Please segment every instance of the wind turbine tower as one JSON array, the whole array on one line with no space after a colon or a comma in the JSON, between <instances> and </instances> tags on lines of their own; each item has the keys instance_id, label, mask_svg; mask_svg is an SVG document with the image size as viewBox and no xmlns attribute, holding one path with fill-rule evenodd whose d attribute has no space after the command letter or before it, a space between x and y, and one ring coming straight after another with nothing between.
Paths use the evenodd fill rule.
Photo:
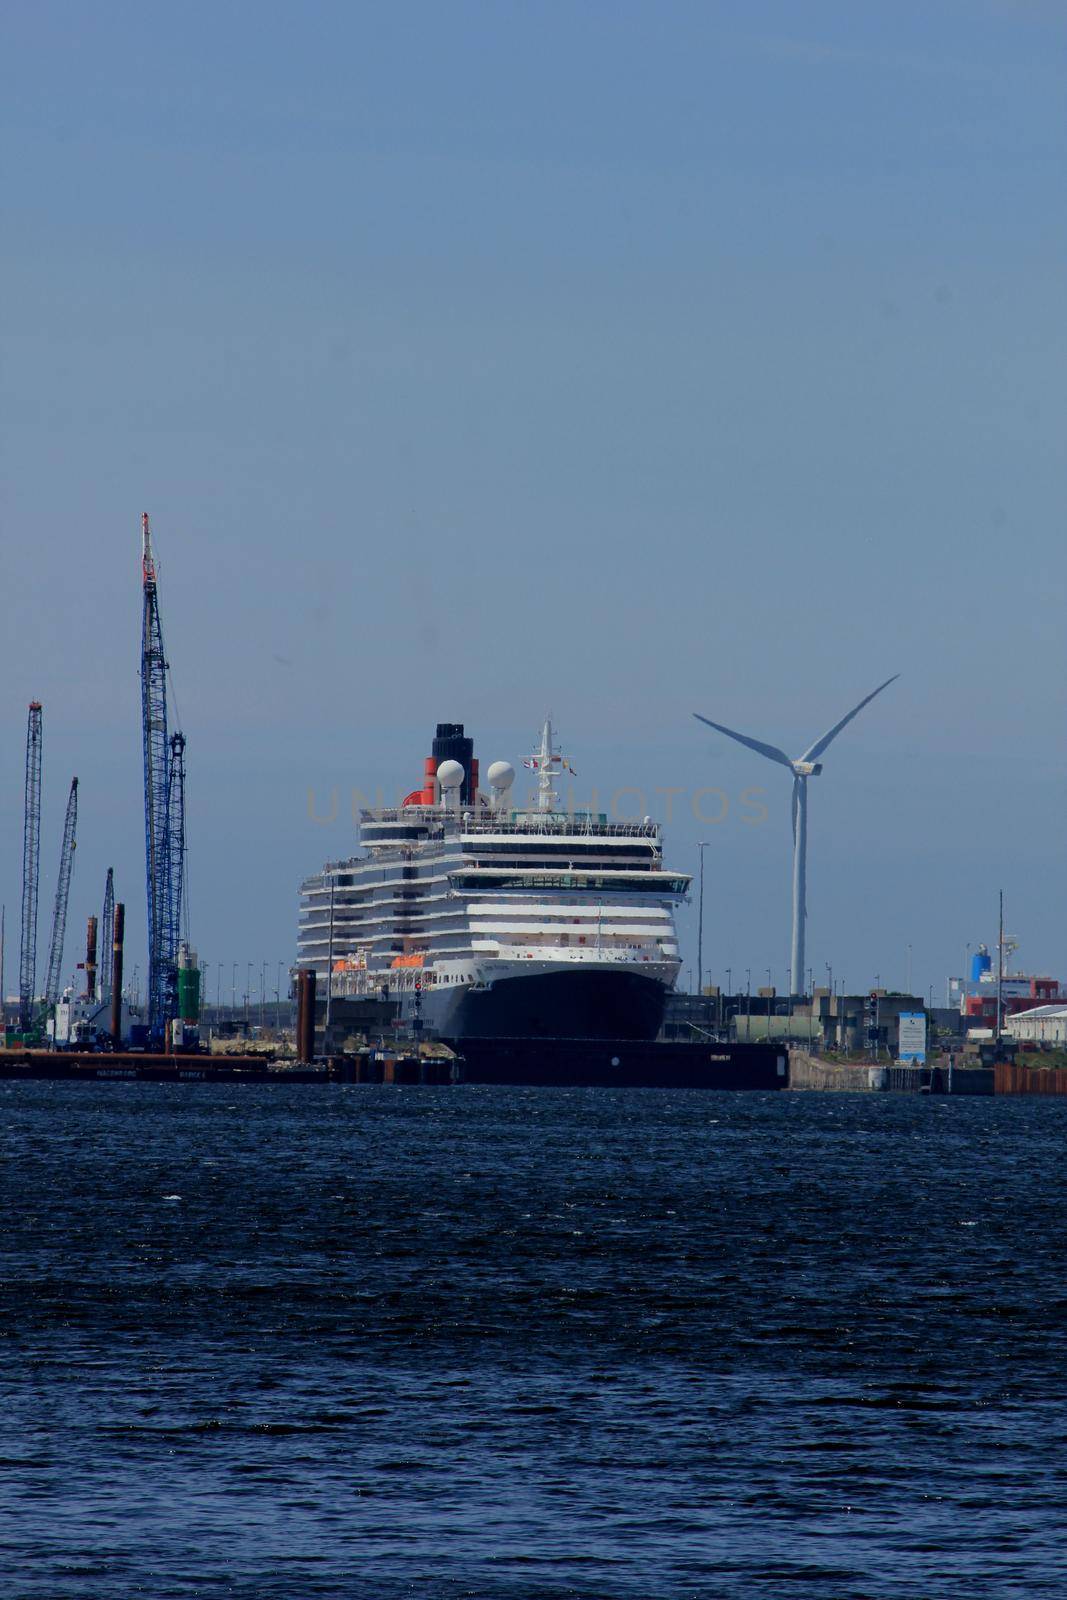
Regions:
<instances>
[{"instance_id":1,"label":"wind turbine tower","mask_svg":"<svg viewBox=\"0 0 1067 1600\"><path fill-rule=\"evenodd\" d=\"M791 989L794 994L804 993L807 856L807 786L809 778L819 776L824 768L819 759L839 733L856 717L858 713L900 675L896 673L863 699L798 758L789 758L781 749L750 737L695 713L697 720L767 758L787 767L793 775L792 822L794 843L791 957Z\"/></svg>"}]
</instances>

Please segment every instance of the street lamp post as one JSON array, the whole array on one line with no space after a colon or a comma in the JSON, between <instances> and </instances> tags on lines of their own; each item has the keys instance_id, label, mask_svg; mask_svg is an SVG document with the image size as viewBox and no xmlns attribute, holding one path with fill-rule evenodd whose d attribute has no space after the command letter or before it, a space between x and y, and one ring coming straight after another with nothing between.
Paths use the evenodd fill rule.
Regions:
<instances>
[{"instance_id":1,"label":"street lamp post","mask_svg":"<svg viewBox=\"0 0 1067 1600\"><path fill-rule=\"evenodd\" d=\"M998 949L996 1014L995 1044L999 1047L1003 1021L1004 946L1003 890L999 890Z\"/></svg>"},{"instance_id":2,"label":"street lamp post","mask_svg":"<svg viewBox=\"0 0 1067 1600\"><path fill-rule=\"evenodd\" d=\"M703 962L704 902L704 852L708 841L700 841L698 846L699 852L699 884L698 907L698 950L697 973L697 989L698 995L702 994Z\"/></svg>"},{"instance_id":3,"label":"street lamp post","mask_svg":"<svg viewBox=\"0 0 1067 1600\"><path fill-rule=\"evenodd\" d=\"M334 954L335 910L335 896L336 878L331 874L329 893L329 931L326 998L325 999L324 1038L327 1042L325 1046L328 1050L328 1035L331 1022Z\"/></svg>"}]
</instances>

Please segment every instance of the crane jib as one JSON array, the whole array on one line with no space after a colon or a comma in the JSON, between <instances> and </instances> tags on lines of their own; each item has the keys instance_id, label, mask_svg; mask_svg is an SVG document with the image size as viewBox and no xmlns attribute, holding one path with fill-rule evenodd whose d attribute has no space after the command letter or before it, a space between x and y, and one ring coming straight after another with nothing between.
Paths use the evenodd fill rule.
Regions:
<instances>
[{"instance_id":1,"label":"crane jib","mask_svg":"<svg viewBox=\"0 0 1067 1600\"><path fill-rule=\"evenodd\" d=\"M168 738L166 663L147 515L144 519L144 593L141 664L149 972L148 977L148 1026L150 1043L161 1048L169 1024L177 1014L177 963L180 932L184 844L184 770L181 758L185 741L181 734ZM177 758L173 747L181 742Z\"/></svg>"}]
</instances>

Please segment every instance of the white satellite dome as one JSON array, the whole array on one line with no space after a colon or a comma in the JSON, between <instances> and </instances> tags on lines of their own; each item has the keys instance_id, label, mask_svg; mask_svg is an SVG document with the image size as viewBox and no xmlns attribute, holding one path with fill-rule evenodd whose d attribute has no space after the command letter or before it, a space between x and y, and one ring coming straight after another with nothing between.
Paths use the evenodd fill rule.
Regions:
<instances>
[{"instance_id":1,"label":"white satellite dome","mask_svg":"<svg viewBox=\"0 0 1067 1600\"><path fill-rule=\"evenodd\" d=\"M442 790L451 791L459 789L463 784L465 777L465 770L461 763L453 759L444 760L438 767L436 775Z\"/></svg>"},{"instance_id":2,"label":"white satellite dome","mask_svg":"<svg viewBox=\"0 0 1067 1600\"><path fill-rule=\"evenodd\" d=\"M514 766L506 761L495 761L488 769L487 777L491 787L498 790L508 790L513 784L516 776Z\"/></svg>"}]
</instances>

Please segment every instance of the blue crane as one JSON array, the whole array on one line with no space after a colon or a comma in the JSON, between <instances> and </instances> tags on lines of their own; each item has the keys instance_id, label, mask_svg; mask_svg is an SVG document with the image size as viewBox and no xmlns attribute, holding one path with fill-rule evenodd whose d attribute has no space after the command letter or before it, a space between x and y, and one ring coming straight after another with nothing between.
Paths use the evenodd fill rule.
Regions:
<instances>
[{"instance_id":1,"label":"blue crane","mask_svg":"<svg viewBox=\"0 0 1067 1600\"><path fill-rule=\"evenodd\" d=\"M43 728L41 703L34 701L29 704L25 775L19 1002L19 1030L24 1035L29 1031L33 1018L36 972L36 952L39 876L41 775Z\"/></svg>"},{"instance_id":2,"label":"blue crane","mask_svg":"<svg viewBox=\"0 0 1067 1600\"><path fill-rule=\"evenodd\" d=\"M59 871L54 905L46 983L44 994L45 1008L54 1007L59 998L62 979L62 966L70 887L76 843L76 835L78 800L78 778L74 777L70 788L63 833Z\"/></svg>"},{"instance_id":3,"label":"blue crane","mask_svg":"<svg viewBox=\"0 0 1067 1600\"><path fill-rule=\"evenodd\" d=\"M170 737L170 763L168 775L168 819L171 925L169 930L170 946L177 961L182 938L182 918L185 907L185 772L184 755L186 740L183 733L177 732Z\"/></svg>"},{"instance_id":4,"label":"blue crane","mask_svg":"<svg viewBox=\"0 0 1067 1600\"><path fill-rule=\"evenodd\" d=\"M101 944L99 968L99 996L102 1002L111 998L113 962L114 888L113 868L109 867L106 878L101 929Z\"/></svg>"},{"instance_id":5,"label":"blue crane","mask_svg":"<svg viewBox=\"0 0 1067 1600\"><path fill-rule=\"evenodd\" d=\"M141 664L148 940L148 1027L150 1048L164 1049L168 1024L177 1013L177 936L180 920L180 877L177 904L172 866L175 852L172 839L171 774L171 745L168 735L166 662L159 609L156 567L151 545L150 525L147 513L142 518L142 563L143 597Z\"/></svg>"}]
</instances>

